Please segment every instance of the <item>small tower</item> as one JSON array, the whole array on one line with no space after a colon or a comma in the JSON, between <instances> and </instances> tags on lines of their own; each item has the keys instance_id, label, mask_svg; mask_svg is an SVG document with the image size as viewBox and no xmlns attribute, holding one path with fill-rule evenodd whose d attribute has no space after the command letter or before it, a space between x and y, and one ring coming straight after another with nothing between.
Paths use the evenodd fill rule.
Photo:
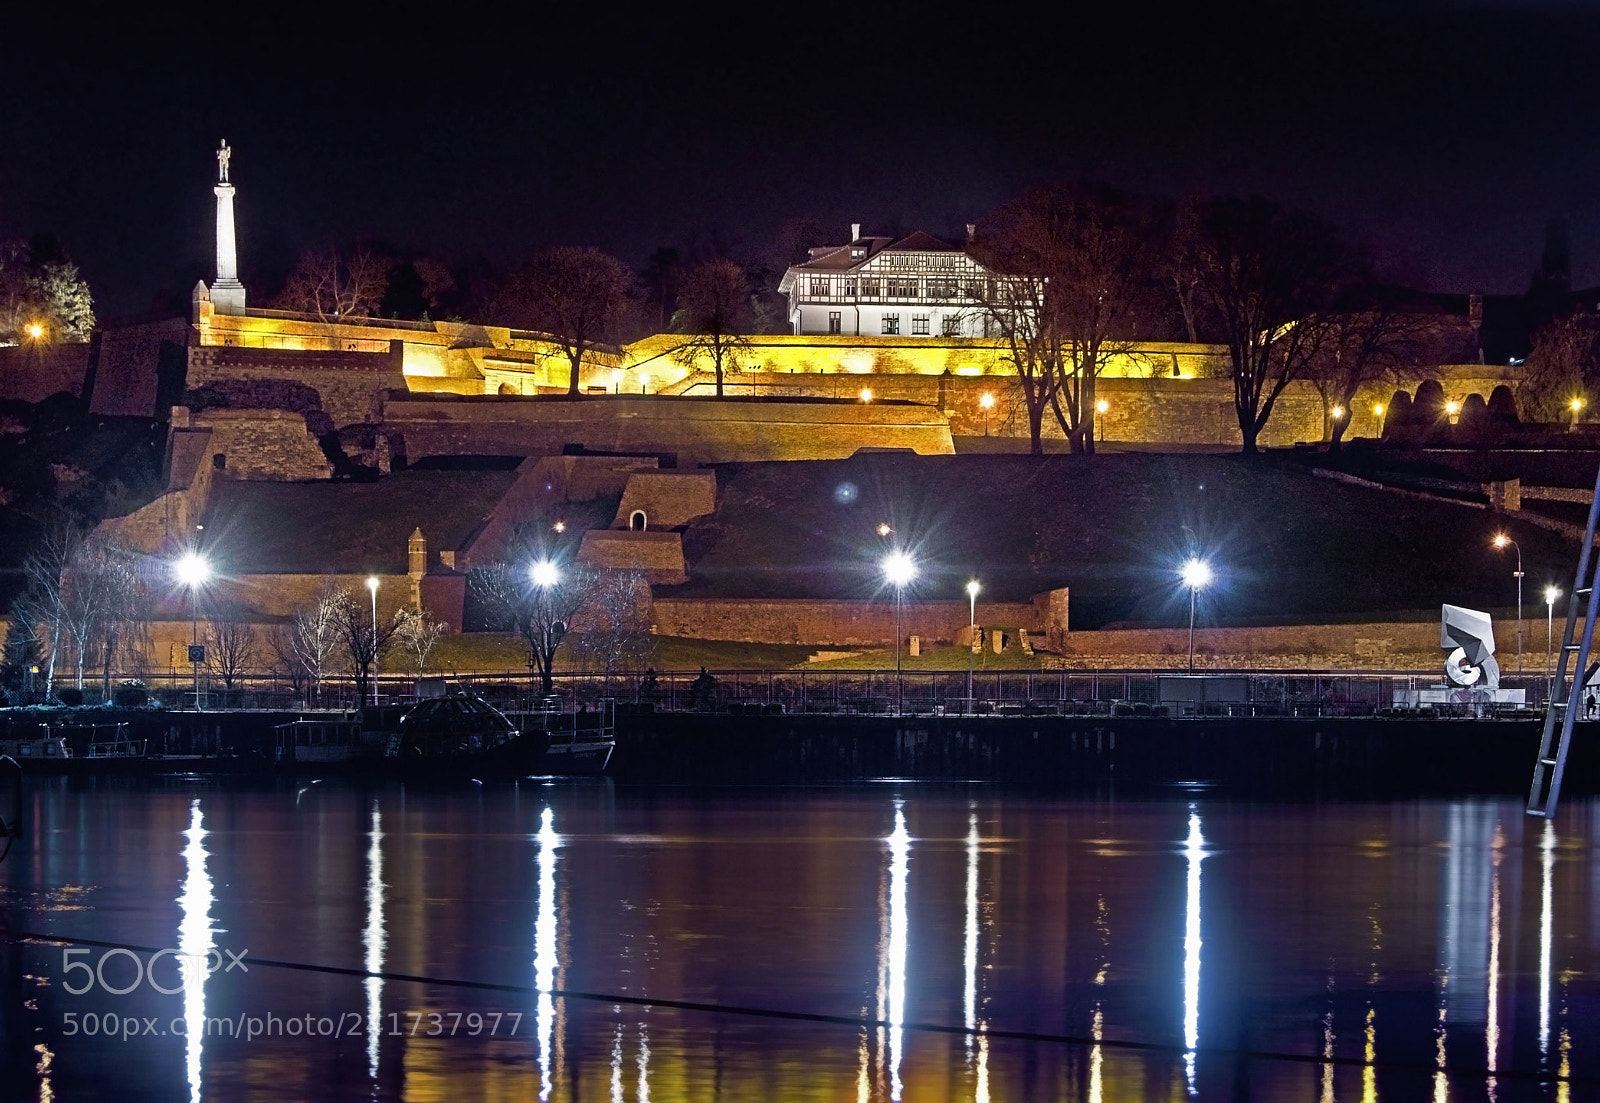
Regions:
<instances>
[{"instance_id":1,"label":"small tower","mask_svg":"<svg viewBox=\"0 0 1600 1103\"><path fill-rule=\"evenodd\" d=\"M242 316L246 313L246 290L238 278L237 254L233 202L235 190L229 179L232 151L224 139L216 155L218 166L218 180L213 189L217 200L216 229L216 278L210 289L214 312L218 314Z\"/></svg>"},{"instance_id":2,"label":"small tower","mask_svg":"<svg viewBox=\"0 0 1600 1103\"><path fill-rule=\"evenodd\" d=\"M414 609L422 610L421 582L427 572L427 543L419 525L408 538L408 575L410 580L411 604Z\"/></svg>"}]
</instances>

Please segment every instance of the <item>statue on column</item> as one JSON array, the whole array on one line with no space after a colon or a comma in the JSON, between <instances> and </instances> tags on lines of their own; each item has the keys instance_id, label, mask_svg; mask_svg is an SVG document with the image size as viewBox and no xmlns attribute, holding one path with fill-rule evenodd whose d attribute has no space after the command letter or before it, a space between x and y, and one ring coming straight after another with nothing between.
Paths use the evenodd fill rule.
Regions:
<instances>
[{"instance_id":1,"label":"statue on column","mask_svg":"<svg viewBox=\"0 0 1600 1103\"><path fill-rule=\"evenodd\" d=\"M229 183L229 168L232 152L225 139L223 139L219 148L215 155L219 166L219 183Z\"/></svg>"}]
</instances>

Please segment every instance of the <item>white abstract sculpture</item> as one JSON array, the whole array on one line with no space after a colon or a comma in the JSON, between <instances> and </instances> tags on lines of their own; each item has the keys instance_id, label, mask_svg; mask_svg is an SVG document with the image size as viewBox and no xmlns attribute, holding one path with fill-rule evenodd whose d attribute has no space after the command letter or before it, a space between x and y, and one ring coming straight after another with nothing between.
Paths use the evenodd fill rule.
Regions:
<instances>
[{"instance_id":1,"label":"white abstract sculpture","mask_svg":"<svg viewBox=\"0 0 1600 1103\"><path fill-rule=\"evenodd\" d=\"M1445 663L1445 674L1454 685L1466 687L1481 685L1485 689L1498 689L1500 676L1498 664L1494 657L1495 645L1490 615L1478 611L1446 604L1442 606L1441 648L1452 649Z\"/></svg>"}]
</instances>

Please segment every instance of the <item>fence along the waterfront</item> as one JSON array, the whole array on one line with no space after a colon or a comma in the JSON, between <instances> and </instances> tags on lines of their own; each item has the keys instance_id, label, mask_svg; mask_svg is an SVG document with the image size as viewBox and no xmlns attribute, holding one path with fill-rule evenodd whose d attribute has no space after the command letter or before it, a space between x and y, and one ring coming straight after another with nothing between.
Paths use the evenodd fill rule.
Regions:
<instances>
[{"instance_id":1,"label":"fence along the waterfront","mask_svg":"<svg viewBox=\"0 0 1600 1103\"><path fill-rule=\"evenodd\" d=\"M657 671L652 689L642 673L560 672L554 686L567 708L610 698L621 704L671 710L759 711L819 714L943 713L961 714L1345 716L1412 715L1418 710L1397 708L1397 693L1439 685L1439 675L1431 671L1204 671L1193 676L1211 684L1226 678L1231 700L1196 703L1162 698L1162 685L1185 682L1184 673L1170 670L989 670L972 672L970 699L966 671L894 671L777 669L773 670L709 670L715 684L708 694L693 689L701 671ZM207 708L349 708L358 704L352 678L324 678L319 694L280 675L238 678L234 689L202 684ZM507 709L531 708L541 696L537 682L523 670L448 676L449 686L466 688ZM152 675L145 679L154 700L177 707L193 707L193 679L184 675ZM416 699L416 676L380 674L375 683L380 702L399 703ZM1542 675L1503 677L1502 687L1526 690L1527 709L1544 708L1548 684ZM1423 708L1423 714L1446 715L1475 712L1460 692L1456 703ZM99 701L99 685L85 688L86 704Z\"/></svg>"}]
</instances>

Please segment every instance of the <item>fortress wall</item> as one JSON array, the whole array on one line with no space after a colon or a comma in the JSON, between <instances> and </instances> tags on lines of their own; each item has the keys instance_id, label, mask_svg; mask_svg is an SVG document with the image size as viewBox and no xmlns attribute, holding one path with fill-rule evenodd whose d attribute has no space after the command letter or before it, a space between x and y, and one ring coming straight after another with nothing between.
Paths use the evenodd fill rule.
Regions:
<instances>
[{"instance_id":1,"label":"fortress wall","mask_svg":"<svg viewBox=\"0 0 1600 1103\"><path fill-rule=\"evenodd\" d=\"M1332 670L1436 670L1442 672L1445 653L1440 647L1437 621L1422 622L1227 628L1198 627L1195 636L1196 669L1237 669L1250 668ZM1067 634L1057 647L1060 654L1046 657L1047 666L1068 669L1181 669L1187 667L1188 629L1113 629ZM1515 624L1496 623L1502 676L1515 674ZM1543 653L1529 650L1524 655L1525 671L1542 671Z\"/></svg>"},{"instance_id":2,"label":"fortress wall","mask_svg":"<svg viewBox=\"0 0 1600 1103\"><path fill-rule=\"evenodd\" d=\"M710 599L657 597L653 604L653 631L658 635L755 643L867 646L891 645L895 638L895 609L892 600L872 602L789 599ZM969 627L968 601L931 602L905 602L901 612L901 634L906 637L916 635L929 642L954 640ZM979 605L979 625L1040 630L1040 615L1032 603L989 603Z\"/></svg>"},{"instance_id":3,"label":"fortress wall","mask_svg":"<svg viewBox=\"0 0 1600 1103\"><path fill-rule=\"evenodd\" d=\"M291 410L304 416L313 433L319 434L348 425L374 422L380 419L384 391L405 388L399 349L386 352L328 352L251 349L223 346L198 346L190 349L187 387L191 390L212 390L222 395L231 407Z\"/></svg>"},{"instance_id":4,"label":"fortress wall","mask_svg":"<svg viewBox=\"0 0 1600 1103\"><path fill-rule=\"evenodd\" d=\"M592 396L574 401L562 398L451 398L413 395L391 396L384 409L385 424L404 436L408 458L457 454L559 455L568 443L596 451L674 453L681 467L713 462L844 458L863 448L903 448L923 454L947 454L953 451L947 423L937 410L918 406L767 402L640 396Z\"/></svg>"},{"instance_id":5,"label":"fortress wall","mask_svg":"<svg viewBox=\"0 0 1600 1103\"><path fill-rule=\"evenodd\" d=\"M186 349L193 336L193 327L182 317L163 321L108 330L101 335L97 360L93 368L94 381L90 403L91 411L98 414L165 418L166 407L180 401Z\"/></svg>"},{"instance_id":6,"label":"fortress wall","mask_svg":"<svg viewBox=\"0 0 1600 1103\"><path fill-rule=\"evenodd\" d=\"M35 403L62 391L80 397L84 392L90 361L91 344L87 342L57 343L30 342L21 345L0 348L0 398Z\"/></svg>"},{"instance_id":7,"label":"fortress wall","mask_svg":"<svg viewBox=\"0 0 1600 1103\"><path fill-rule=\"evenodd\" d=\"M308 428L305 416L292 411L272 409L227 409L208 409L194 419L196 426L211 429L210 454L225 456L224 472L233 477L255 480L283 481L325 479L332 475L332 467Z\"/></svg>"}]
</instances>

